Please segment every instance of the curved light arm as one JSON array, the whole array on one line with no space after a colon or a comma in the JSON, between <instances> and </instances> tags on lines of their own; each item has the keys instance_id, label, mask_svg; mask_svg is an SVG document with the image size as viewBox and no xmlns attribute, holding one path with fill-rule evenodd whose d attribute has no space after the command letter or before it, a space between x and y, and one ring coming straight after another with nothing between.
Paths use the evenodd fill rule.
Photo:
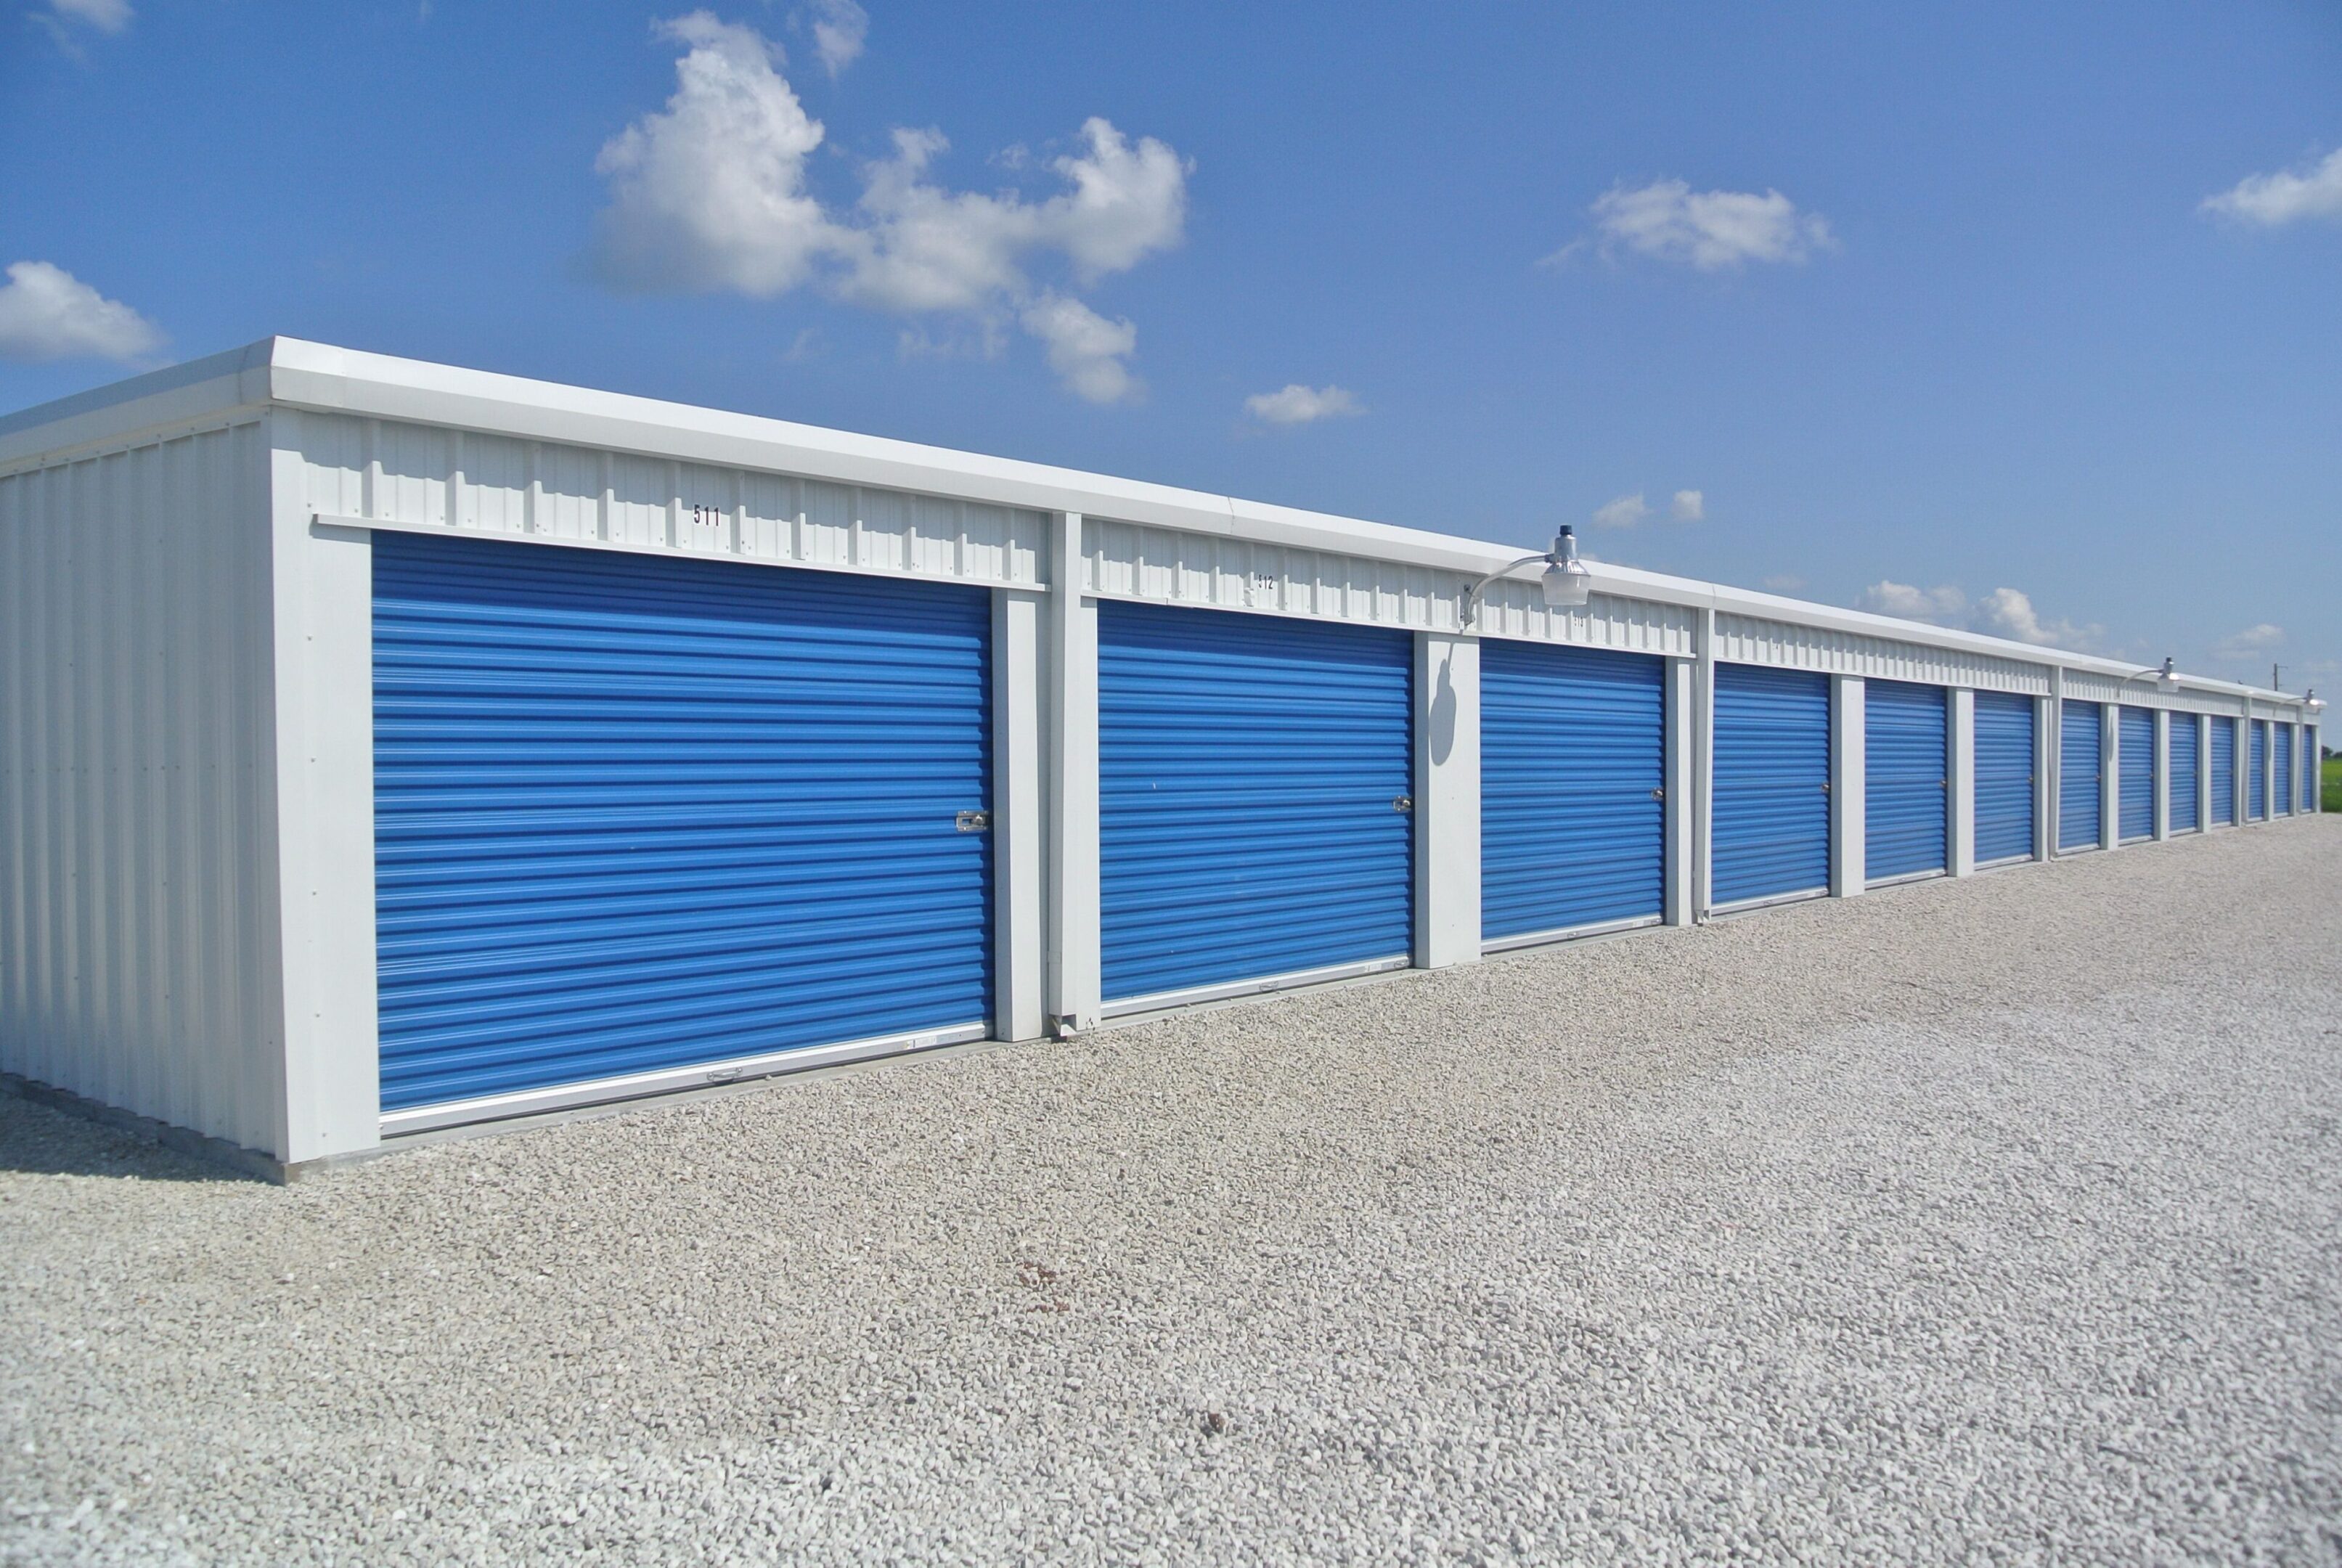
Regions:
<instances>
[{"instance_id":1,"label":"curved light arm","mask_svg":"<svg viewBox=\"0 0 2342 1568\"><path fill-rule=\"evenodd\" d=\"M1460 615L1460 624L1468 627L1475 624L1477 610L1485 591L1496 581L1524 566L1535 564L1552 564L1556 558L1550 552L1526 555L1486 574L1472 584L1464 596Z\"/></svg>"},{"instance_id":2,"label":"curved light arm","mask_svg":"<svg viewBox=\"0 0 2342 1568\"><path fill-rule=\"evenodd\" d=\"M1496 580L1523 566L1542 561L1548 567L1542 579L1546 605L1550 608L1575 608L1586 604L1590 586L1590 574L1578 557L1574 529L1566 525L1557 529L1552 548L1546 553L1524 556L1481 578L1466 592L1459 612L1459 625L1465 629L1473 626L1485 591Z\"/></svg>"},{"instance_id":3,"label":"curved light arm","mask_svg":"<svg viewBox=\"0 0 2342 1568\"><path fill-rule=\"evenodd\" d=\"M2157 679L2167 691L2177 689L2178 678L2172 658L2167 656L2160 665L2145 668L2126 677L2119 684L2126 685L2133 681L2147 678Z\"/></svg>"}]
</instances>

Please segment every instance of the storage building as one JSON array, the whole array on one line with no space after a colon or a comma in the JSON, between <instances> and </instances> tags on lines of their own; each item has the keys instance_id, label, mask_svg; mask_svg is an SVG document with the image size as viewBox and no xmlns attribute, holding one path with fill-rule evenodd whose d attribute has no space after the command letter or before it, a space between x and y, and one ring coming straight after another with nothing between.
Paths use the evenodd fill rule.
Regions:
<instances>
[{"instance_id":1,"label":"storage building","mask_svg":"<svg viewBox=\"0 0 2342 1568\"><path fill-rule=\"evenodd\" d=\"M134 1116L280 1173L437 1130L988 1037L1021 1041L1206 1001L1394 969L1468 964L1493 951L2117 846L2316 809L2317 705L2302 698L1597 563L1582 607L1547 605L1515 548L788 424L275 339L0 419L0 1070L16 1088Z\"/></svg>"}]
</instances>

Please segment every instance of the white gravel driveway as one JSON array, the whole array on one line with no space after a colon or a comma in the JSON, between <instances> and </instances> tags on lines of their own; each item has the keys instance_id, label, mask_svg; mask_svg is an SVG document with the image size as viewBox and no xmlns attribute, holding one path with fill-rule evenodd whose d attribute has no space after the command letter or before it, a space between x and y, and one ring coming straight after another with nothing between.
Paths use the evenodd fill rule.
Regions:
<instances>
[{"instance_id":1,"label":"white gravel driveway","mask_svg":"<svg viewBox=\"0 0 2342 1568\"><path fill-rule=\"evenodd\" d=\"M0 1099L0 1559L37 1563L643 1563L674 1561L2342 1562L2342 819L2309 819L1248 1005L1062 1044L928 1060L404 1154L283 1190L231 1178L22 1102Z\"/></svg>"}]
</instances>

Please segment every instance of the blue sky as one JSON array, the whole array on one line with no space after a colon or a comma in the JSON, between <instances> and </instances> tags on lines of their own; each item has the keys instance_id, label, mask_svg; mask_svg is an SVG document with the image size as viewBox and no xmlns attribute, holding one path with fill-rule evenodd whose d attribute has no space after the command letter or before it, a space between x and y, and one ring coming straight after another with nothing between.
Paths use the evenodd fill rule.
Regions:
<instances>
[{"instance_id":1,"label":"blue sky","mask_svg":"<svg viewBox=\"0 0 2342 1568\"><path fill-rule=\"evenodd\" d=\"M273 333L758 413L1529 544L1569 521L1596 556L2252 677L2342 686L2329 604L2342 539L2342 15L2331 4L1236 6L961 5L878 0L681 6L10 0L0 61L0 406L15 407Z\"/></svg>"}]
</instances>

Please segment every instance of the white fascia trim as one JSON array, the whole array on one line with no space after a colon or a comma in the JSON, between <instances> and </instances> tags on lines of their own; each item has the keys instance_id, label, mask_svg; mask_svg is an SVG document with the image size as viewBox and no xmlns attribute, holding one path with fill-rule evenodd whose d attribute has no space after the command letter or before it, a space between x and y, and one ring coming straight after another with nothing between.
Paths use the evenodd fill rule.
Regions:
<instances>
[{"instance_id":1,"label":"white fascia trim","mask_svg":"<svg viewBox=\"0 0 2342 1568\"><path fill-rule=\"evenodd\" d=\"M275 337L247 346L0 418L0 465L187 416L182 404L216 412L261 399L286 407L375 417L1053 512L1060 512L1481 575L1520 557L1520 547L772 419ZM2124 677L2138 673L2136 664L1596 562L1590 564L1596 591L1947 650ZM2298 696L2185 676L2183 690L2257 697L2294 712Z\"/></svg>"}]
</instances>

